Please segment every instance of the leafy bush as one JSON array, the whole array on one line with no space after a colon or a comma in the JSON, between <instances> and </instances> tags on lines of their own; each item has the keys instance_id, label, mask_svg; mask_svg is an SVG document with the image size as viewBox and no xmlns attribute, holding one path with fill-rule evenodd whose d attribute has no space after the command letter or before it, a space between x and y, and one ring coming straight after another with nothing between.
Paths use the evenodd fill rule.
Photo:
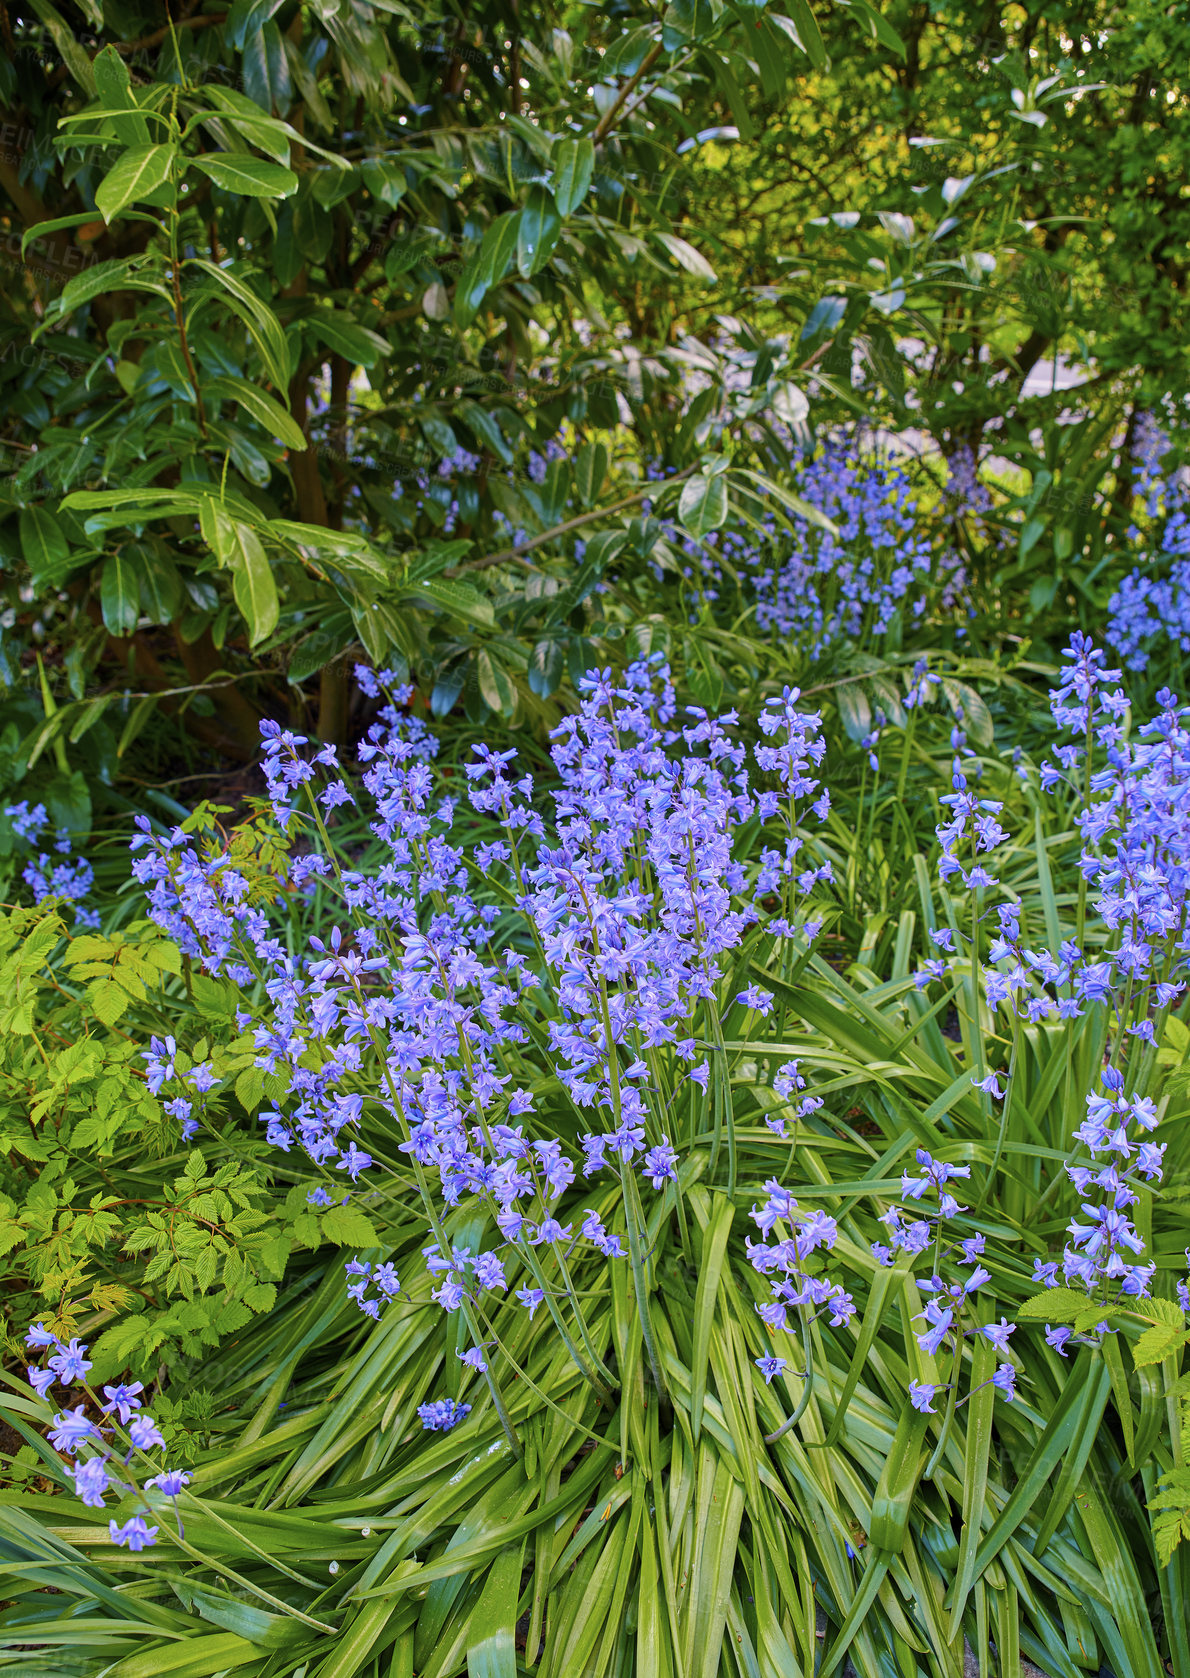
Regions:
<instances>
[{"instance_id":1,"label":"leafy bush","mask_svg":"<svg viewBox=\"0 0 1190 1678\"><path fill-rule=\"evenodd\" d=\"M320 1217L299 1198L286 1199L286 1183L243 1127L271 1081L256 1069L253 1041L237 1029L234 998L225 987L191 970L172 941L144 919L107 934L69 929L51 899L36 908L10 908L0 919L0 981L5 1001L0 1017L0 1095L4 1166L0 1186L0 1243L6 1292L18 1321L44 1319L68 1339L82 1330L92 1337L96 1380L130 1369L143 1378L168 1366L177 1380L273 1305L290 1256L301 1247L361 1239L360 1224L341 1206ZM179 1092L163 1106L152 1074L157 1030L169 1044Z\"/></svg>"}]
</instances>

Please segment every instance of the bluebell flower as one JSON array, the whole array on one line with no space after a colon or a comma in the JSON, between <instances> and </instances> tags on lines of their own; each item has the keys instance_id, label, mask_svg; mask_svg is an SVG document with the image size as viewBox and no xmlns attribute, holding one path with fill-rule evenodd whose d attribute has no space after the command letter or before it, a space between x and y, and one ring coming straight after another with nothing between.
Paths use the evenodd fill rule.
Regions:
<instances>
[{"instance_id":1,"label":"bluebell flower","mask_svg":"<svg viewBox=\"0 0 1190 1678\"><path fill-rule=\"evenodd\" d=\"M74 1470L75 1492L85 1507L104 1508L104 1494L112 1483L106 1467L106 1458L99 1456L94 1456L78 1464Z\"/></svg>"},{"instance_id":2,"label":"bluebell flower","mask_svg":"<svg viewBox=\"0 0 1190 1678\"><path fill-rule=\"evenodd\" d=\"M157 1489L170 1498L177 1498L186 1485L190 1483L192 1477L190 1473L176 1469L167 1471L146 1480L146 1488Z\"/></svg>"},{"instance_id":3,"label":"bluebell flower","mask_svg":"<svg viewBox=\"0 0 1190 1678\"><path fill-rule=\"evenodd\" d=\"M143 1384L139 1382L105 1385L103 1390L107 1402L101 1407L103 1414L117 1413L121 1424L127 1425L132 1414L143 1406L139 1395L143 1392Z\"/></svg>"},{"instance_id":4,"label":"bluebell flower","mask_svg":"<svg viewBox=\"0 0 1190 1678\"><path fill-rule=\"evenodd\" d=\"M121 1546L126 1546L132 1551L139 1551L155 1543L158 1530L157 1526L149 1527L142 1516L133 1516L120 1527L114 1519L109 1521L109 1532L112 1543Z\"/></svg>"},{"instance_id":5,"label":"bluebell flower","mask_svg":"<svg viewBox=\"0 0 1190 1678\"><path fill-rule=\"evenodd\" d=\"M57 1351L48 1361L50 1368L56 1372L58 1378L66 1385L83 1382L92 1365L86 1358L87 1347L76 1339L72 1339L67 1346L57 1342Z\"/></svg>"},{"instance_id":6,"label":"bluebell flower","mask_svg":"<svg viewBox=\"0 0 1190 1678\"><path fill-rule=\"evenodd\" d=\"M83 1441L100 1439L99 1429L85 1416L84 1408L80 1404L73 1412L59 1413L54 1418L54 1427L48 1437L55 1450L72 1456Z\"/></svg>"},{"instance_id":7,"label":"bluebell flower","mask_svg":"<svg viewBox=\"0 0 1190 1678\"><path fill-rule=\"evenodd\" d=\"M435 1431L450 1431L471 1411L471 1405L447 1398L418 1406L418 1414L424 1430Z\"/></svg>"},{"instance_id":8,"label":"bluebell flower","mask_svg":"<svg viewBox=\"0 0 1190 1678\"><path fill-rule=\"evenodd\" d=\"M1004 1362L1000 1364L991 1378L993 1384L1004 1396L1007 1400L1012 1401L1015 1397L1016 1370L1011 1363Z\"/></svg>"},{"instance_id":9,"label":"bluebell flower","mask_svg":"<svg viewBox=\"0 0 1190 1678\"><path fill-rule=\"evenodd\" d=\"M141 1450L147 1450L155 1446L164 1446L165 1440L151 1415L143 1413L134 1416L128 1427L129 1437L134 1447Z\"/></svg>"}]
</instances>

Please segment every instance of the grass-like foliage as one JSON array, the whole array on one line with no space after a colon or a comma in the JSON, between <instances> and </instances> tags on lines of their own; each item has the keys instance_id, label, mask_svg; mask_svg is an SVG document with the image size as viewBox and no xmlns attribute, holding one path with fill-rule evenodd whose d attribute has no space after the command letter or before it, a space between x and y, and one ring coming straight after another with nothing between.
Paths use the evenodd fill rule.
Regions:
<instances>
[{"instance_id":1,"label":"grass-like foliage","mask_svg":"<svg viewBox=\"0 0 1190 1678\"><path fill-rule=\"evenodd\" d=\"M455 759L366 671L381 708L351 776L331 750L267 727L268 803L230 838L207 816L167 833L141 822L135 871L184 976L157 960L181 1023L140 1050L176 1149L188 1217L233 1230L232 1257L188 1259L170 1211L141 1289L190 1266L192 1299L239 1286L253 1247L250 1195L235 1208L237 1172L279 1173L293 1252L271 1310L207 1334L212 1364L169 1369L126 1313L93 1342L82 1309L42 1311L28 1376L5 1402L29 1482L0 1501L8 1663L30 1673L335 1675L822 1674L962 1674L966 1639L984 1672L1016 1673L1023 1653L1048 1673L1190 1674L1183 1405L1186 1028L1182 1014L1190 733L1172 696L1146 724L1090 644L1076 637L1052 696L1049 728L1004 754L942 718L928 668L912 668L889 721L858 748L787 688L745 717L682 707L656 660L592 675L538 772L484 743Z\"/></svg>"}]
</instances>

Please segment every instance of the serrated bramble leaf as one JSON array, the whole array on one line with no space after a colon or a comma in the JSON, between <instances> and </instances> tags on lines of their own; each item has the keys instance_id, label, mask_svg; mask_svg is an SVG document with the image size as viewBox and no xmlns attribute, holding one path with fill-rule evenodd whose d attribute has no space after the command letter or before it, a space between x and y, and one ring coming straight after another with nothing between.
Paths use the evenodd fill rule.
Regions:
<instances>
[{"instance_id":1,"label":"serrated bramble leaf","mask_svg":"<svg viewBox=\"0 0 1190 1678\"><path fill-rule=\"evenodd\" d=\"M1190 1332L1159 1324L1145 1331L1132 1349L1133 1364L1137 1368L1159 1362L1172 1352L1190 1341Z\"/></svg>"},{"instance_id":2,"label":"serrated bramble leaf","mask_svg":"<svg viewBox=\"0 0 1190 1678\"><path fill-rule=\"evenodd\" d=\"M1088 1300L1085 1292L1059 1287L1034 1296L1021 1304L1017 1309L1017 1319L1047 1321L1059 1324L1073 1323L1078 1316L1087 1310Z\"/></svg>"},{"instance_id":3,"label":"serrated bramble leaf","mask_svg":"<svg viewBox=\"0 0 1190 1678\"><path fill-rule=\"evenodd\" d=\"M371 1220L365 1214L354 1207L339 1205L327 1210L322 1220L323 1236L338 1245L363 1248L379 1246L380 1242L377 1232Z\"/></svg>"}]
</instances>

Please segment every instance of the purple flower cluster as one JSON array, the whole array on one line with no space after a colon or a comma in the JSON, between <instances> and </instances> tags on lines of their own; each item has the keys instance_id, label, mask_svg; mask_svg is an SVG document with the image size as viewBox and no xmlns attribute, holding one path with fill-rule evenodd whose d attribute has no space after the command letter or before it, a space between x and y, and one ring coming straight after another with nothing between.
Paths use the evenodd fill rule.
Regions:
<instances>
[{"instance_id":1,"label":"purple flower cluster","mask_svg":"<svg viewBox=\"0 0 1190 1678\"><path fill-rule=\"evenodd\" d=\"M164 1110L180 1122L182 1140L190 1140L199 1130L199 1120L194 1115L194 1096L204 1096L220 1084L208 1061L192 1063L186 1055L179 1056L178 1046L171 1034L162 1039L152 1035L149 1049L140 1053L146 1062L147 1086L151 1094L158 1095L168 1086L176 1092L163 1102ZM247 1016L241 1016L245 1025L249 1022Z\"/></svg>"},{"instance_id":2,"label":"purple flower cluster","mask_svg":"<svg viewBox=\"0 0 1190 1678\"><path fill-rule=\"evenodd\" d=\"M424 1430L433 1431L449 1431L471 1411L471 1405L450 1399L444 1399L420 1405L418 1409L418 1414Z\"/></svg>"},{"instance_id":3,"label":"purple flower cluster","mask_svg":"<svg viewBox=\"0 0 1190 1678\"><path fill-rule=\"evenodd\" d=\"M142 1409L142 1382L105 1385L102 1405L85 1380L92 1365L86 1356L88 1348L75 1339L65 1344L39 1322L26 1334L26 1345L51 1352L44 1367L28 1367L28 1382L43 1400L54 1385L80 1387L94 1401L103 1415L114 1419L104 1426L88 1419L83 1403L55 1415L48 1440L56 1451L77 1459L74 1475L76 1493L86 1507L104 1509L106 1492L113 1491L118 1498L143 1496L142 1486L136 1481L133 1460L166 1443L152 1416ZM109 1533L113 1543L137 1552L156 1543L159 1526L149 1526L144 1514L135 1514L121 1524L110 1518ZM187 1472L156 1465L157 1472L143 1482L143 1490L155 1489L175 1502L192 1477ZM111 1444L118 1427L129 1447L121 1458ZM184 1530L178 1517L179 1536Z\"/></svg>"},{"instance_id":4,"label":"purple flower cluster","mask_svg":"<svg viewBox=\"0 0 1190 1678\"><path fill-rule=\"evenodd\" d=\"M34 902L38 904L49 898L61 899L73 905L76 926L95 930L100 925L98 912L86 906L85 901L94 884L93 868L84 858L74 857L72 839L64 828L54 835L52 852L44 848L50 823L45 806L40 803L30 806L27 800L6 807L5 811L15 836L22 846L37 853L24 863L21 877L31 890Z\"/></svg>"},{"instance_id":5,"label":"purple flower cluster","mask_svg":"<svg viewBox=\"0 0 1190 1678\"><path fill-rule=\"evenodd\" d=\"M833 1249L838 1234L836 1221L822 1210L807 1212L799 1208L797 1200L774 1178L764 1184L769 1197L761 1207L753 1206L751 1216L764 1238L759 1242L745 1242L750 1263L759 1274L770 1278L772 1299L756 1307L758 1315L772 1334L788 1331L789 1310L810 1307L816 1315L824 1311L835 1326L848 1322L856 1310L851 1295L838 1283L806 1270L806 1263L817 1251Z\"/></svg>"},{"instance_id":6,"label":"purple flower cluster","mask_svg":"<svg viewBox=\"0 0 1190 1678\"><path fill-rule=\"evenodd\" d=\"M409 690L392 691L359 751L363 784L353 790L340 774L334 751L264 723L264 766L274 818L291 845L284 879L250 883L221 839L199 845L180 829L160 838L141 822L134 871L147 889L150 913L203 968L264 992L253 1026L258 1066L287 1083L287 1097L260 1116L274 1147L306 1155L324 1180L310 1197L328 1199L332 1172L367 1185L389 1177L422 1205L434 1299L448 1312L462 1312L474 1344L463 1361L492 1380L479 1351L481 1313L510 1289L530 1315L544 1305L585 1375L601 1378L568 1268L571 1255L640 1260L641 1189L663 1190L679 1172L673 1115L702 1109L727 1007L726 965L758 923L774 939L813 938L822 922L807 916L804 897L830 878L829 866L806 856L802 809L824 816L829 805L814 773L823 756L819 715L800 710L795 688L766 704L751 765L734 716L679 709L667 670L655 660L587 676L578 710L557 727L552 745L556 787L546 800L510 752L477 745L462 782L435 777L433 739L408 715ZM293 954L282 935L283 887L320 885L340 924ZM373 1318L401 1291L394 1265L365 1256L347 1264L350 1296ZM328 822L360 798L383 857L367 870L338 852ZM451 1245L442 1221L463 1204L485 1210L493 1237L485 1244ZM608 1227L616 1196L562 1210L567 1192L602 1175L618 1188L625 1228ZM578 1120L577 1148L566 1145L539 1111L563 1101ZM173 1046L155 1041L148 1057L155 1089L177 1074ZM742 849L758 822L774 839L755 862ZM364 691L379 698L392 673L359 672ZM771 998L750 986L742 1000L763 1011ZM777 894L782 912L765 918L757 900ZM429 1427L454 1425L441 1407L429 1406Z\"/></svg>"},{"instance_id":7,"label":"purple flower cluster","mask_svg":"<svg viewBox=\"0 0 1190 1678\"><path fill-rule=\"evenodd\" d=\"M952 520L970 519L978 524L993 507L991 492L978 476L978 463L974 452L968 444L959 444L950 454L947 461L948 477L946 488L947 513Z\"/></svg>"},{"instance_id":8,"label":"purple flower cluster","mask_svg":"<svg viewBox=\"0 0 1190 1678\"><path fill-rule=\"evenodd\" d=\"M970 1167L939 1161L922 1147L915 1154L917 1171L902 1173L901 1206L891 1205L880 1219L887 1229L887 1241L872 1243L872 1252L881 1266L892 1266L897 1250L915 1257L933 1247L933 1273L916 1284L928 1299L917 1320L925 1324L916 1337L923 1351L933 1358L948 1350L953 1355L950 1383L910 1382L910 1400L918 1410L932 1413L934 1399L940 1391L955 1392L964 1338L981 1335L1005 1355L1014 1327L1006 1322L978 1324L972 1297L991 1277L981 1260L986 1248L986 1236L981 1232L957 1242L946 1242L945 1224L969 1209L960 1204L950 1184L970 1178ZM1016 1367L1008 1360L1001 1363L990 1382L1010 1400L1015 1396ZM936 1204L910 1216L908 1202L915 1207L928 1196L936 1196ZM952 1274L946 1279L940 1272L945 1259Z\"/></svg>"},{"instance_id":9,"label":"purple flower cluster","mask_svg":"<svg viewBox=\"0 0 1190 1678\"><path fill-rule=\"evenodd\" d=\"M1075 1021L1094 1011L1103 1019L1108 1059L1073 1137L1080 1150L1064 1168L1081 1200L1061 1260L1035 1262L1035 1280L1048 1288L1062 1284L1086 1290L1090 1302L1104 1305L1147 1295L1155 1270L1130 1215L1142 1185L1161 1182L1164 1146L1150 1139L1159 1115L1146 1086L1168 1011L1187 987L1184 975L1190 944L1190 713L1168 689L1157 694L1158 715L1128 732L1129 705L1119 675L1088 637L1076 632L1063 654L1064 668L1049 697L1060 742L1039 770L1042 792L1069 800L1082 842L1080 869L1083 882L1076 923L1055 949L1029 944L1020 903L1000 903L982 974L982 991L989 1008L1010 1013L1014 1038L1021 1022ZM955 770L954 821L941 827L944 875L958 873L969 887L996 884L981 868L962 869L956 854L960 841L989 850L1004 837L998 804L976 800ZM1046 1338L1061 1351L1072 1337L1069 1327L1050 1326ZM1008 1094L991 1075L976 1082L997 1100ZM947 962L927 962L923 979L943 976ZM934 938L949 953L954 935L943 931ZM1103 930L1087 927L1084 902Z\"/></svg>"},{"instance_id":10,"label":"purple flower cluster","mask_svg":"<svg viewBox=\"0 0 1190 1678\"><path fill-rule=\"evenodd\" d=\"M1185 925L1190 876L1190 714L1167 689L1156 695L1161 711L1127 738L1124 725L1130 703L1118 686L1120 670L1106 668L1103 652L1078 633L1063 654L1070 666L1051 694L1051 710L1058 728L1075 738L1055 749L1056 762L1040 765L1041 786L1049 793L1072 792L1076 803L1074 820L1084 840L1080 866L1095 913L1109 933L1106 947L1088 948L1080 937L1064 939L1056 951L1026 948L1021 941L1019 908L1000 909L1001 934L988 951L994 966L985 972L986 994L992 1005L1011 1004L1032 1020L1048 1016L1079 1018L1090 1005L1108 1008L1121 1050L1130 1038L1152 1045L1165 1012L1186 987L1178 975L1190 950Z\"/></svg>"},{"instance_id":11,"label":"purple flower cluster","mask_svg":"<svg viewBox=\"0 0 1190 1678\"><path fill-rule=\"evenodd\" d=\"M1107 640L1130 670L1145 671L1155 650L1173 643L1183 652L1190 651L1190 487L1181 471L1168 471L1163 464L1170 451L1170 439L1152 415L1144 415L1138 425L1134 445L1135 472L1134 490L1142 499L1149 528L1145 533L1134 525L1128 531L1128 541L1148 550L1140 554L1140 562L1123 580L1109 601Z\"/></svg>"},{"instance_id":12,"label":"purple flower cluster","mask_svg":"<svg viewBox=\"0 0 1190 1678\"><path fill-rule=\"evenodd\" d=\"M932 595L945 610L959 603L964 586L960 555L948 546L940 548L922 513L906 470L894 461L863 451L857 444L831 441L793 455L791 490L827 516L837 528L837 535L800 521L793 537L783 533L752 561L758 627L803 644L812 659L842 640L867 643L888 631L898 613L910 622L922 618Z\"/></svg>"}]
</instances>

